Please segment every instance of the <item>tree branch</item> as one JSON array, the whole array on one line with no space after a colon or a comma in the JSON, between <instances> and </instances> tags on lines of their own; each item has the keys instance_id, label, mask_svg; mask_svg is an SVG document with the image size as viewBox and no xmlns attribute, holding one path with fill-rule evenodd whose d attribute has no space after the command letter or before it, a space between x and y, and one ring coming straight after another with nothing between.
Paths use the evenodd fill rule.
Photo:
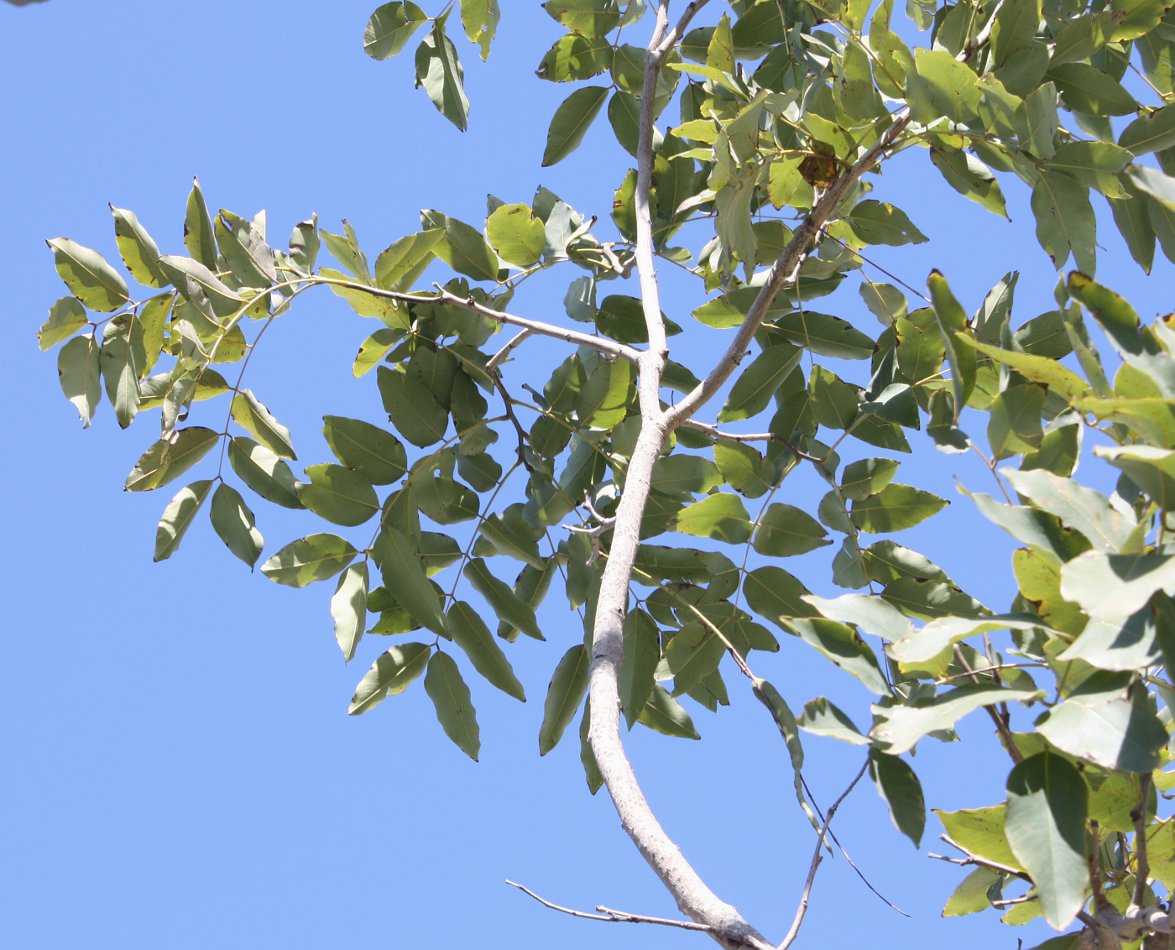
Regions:
<instances>
[{"instance_id":1,"label":"tree branch","mask_svg":"<svg viewBox=\"0 0 1175 950\"><path fill-rule=\"evenodd\" d=\"M868 761L866 761L847 787L828 809L817 839L806 880L793 921L786 936L779 946L778 950L788 950L797 938L808 908L811 893L818 870L823 858L823 843L829 832L832 821L841 804L853 790L864 775L868 767Z\"/></svg>"},{"instance_id":2,"label":"tree branch","mask_svg":"<svg viewBox=\"0 0 1175 950\"><path fill-rule=\"evenodd\" d=\"M1152 778L1151 772L1142 772L1139 777L1140 794L1137 809L1131 816L1135 827L1135 882L1132 895L1132 907L1143 907L1149 875L1148 844L1146 833L1147 814Z\"/></svg>"},{"instance_id":3,"label":"tree branch","mask_svg":"<svg viewBox=\"0 0 1175 950\"><path fill-rule=\"evenodd\" d=\"M470 297L461 297L438 286L436 295L417 294L386 290L358 282L314 275L309 282L341 287L400 302L427 304L446 303L472 312L503 325L517 326L533 333L588 347L613 358L619 358L639 365L641 352L630 346L598 336L526 318L491 308Z\"/></svg>"},{"instance_id":4,"label":"tree branch","mask_svg":"<svg viewBox=\"0 0 1175 950\"><path fill-rule=\"evenodd\" d=\"M784 287L794 285L804 261L817 244L823 228L853 184L867 171L876 165L911 121L909 109L901 109L875 144L822 193L800 224L789 243L771 267L761 288L726 352L703 381L666 414L669 429L673 429L691 416L714 395L729 378L740 363L775 298Z\"/></svg>"},{"instance_id":5,"label":"tree branch","mask_svg":"<svg viewBox=\"0 0 1175 950\"><path fill-rule=\"evenodd\" d=\"M547 908L579 918L606 922L629 923L644 923L705 932L709 929L705 925L690 921L682 921L666 918L631 913L598 905L596 909L599 913L592 913L556 904L542 897L529 888L511 880L506 880L505 883L520 890Z\"/></svg>"},{"instance_id":6,"label":"tree branch","mask_svg":"<svg viewBox=\"0 0 1175 950\"><path fill-rule=\"evenodd\" d=\"M592 635L592 660L589 676L589 693L592 712L588 740L624 830L673 897L679 908L727 950L774 950L772 946L736 909L713 893L663 829L644 796L621 741L618 681L623 651L623 621L627 611L629 586L639 541L641 520L650 490L652 472L668 430L660 404L660 383L668 353L655 270L650 195L652 185L654 97L662 62L675 40L668 28L668 0L658 0L655 29L646 52L637 154L638 170L635 200L637 242L635 252L649 345L638 361L641 428L632 454L617 511L612 543L601 580ZM695 2L689 16L702 7Z\"/></svg>"}]
</instances>

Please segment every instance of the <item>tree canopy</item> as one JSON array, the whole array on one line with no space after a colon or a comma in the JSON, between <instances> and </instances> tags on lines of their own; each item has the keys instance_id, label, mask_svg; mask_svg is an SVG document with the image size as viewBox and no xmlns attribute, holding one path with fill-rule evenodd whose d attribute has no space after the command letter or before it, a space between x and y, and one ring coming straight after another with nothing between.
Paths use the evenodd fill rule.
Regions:
<instances>
[{"instance_id":1,"label":"tree canopy","mask_svg":"<svg viewBox=\"0 0 1175 950\"><path fill-rule=\"evenodd\" d=\"M899 833L921 846L929 814L912 753L922 744L953 740L963 716L986 717L1006 760L1005 798L937 814L961 872L945 914L1000 913L1013 925L1039 916L1061 932L1047 947L1170 945L1175 819L1170 817L1175 569L1167 502L1175 486L1175 337L1168 316L1144 323L1122 291L1098 282L1099 228L1116 227L1141 276L1175 253L1175 18L1164 0L927 2L797 0L692 1L551 0L541 6L566 32L537 57L537 80L569 85L547 133L543 165L564 161L592 134L612 135L631 161L617 164L611 206L577 209L541 184L528 202L491 197L481 221L423 209L417 228L375 253L346 221L328 230L310 215L279 243L262 214L213 213L196 182L183 215L183 253L165 253L133 211L112 206L118 260L66 237L48 241L68 294L53 304L39 335L84 426L106 402L119 426L160 424L123 485L131 493L166 489L154 559L170 559L204 513L230 553L282 586L320 583L343 658L365 657L349 711L358 716L410 689L426 692L445 735L473 760L480 754L479 691L526 699L510 655L518 639L551 640L550 679L537 728L540 755L577 738L588 788L609 792L626 833L689 920L724 947L787 947L797 938L833 819L807 791L804 746L817 737L855 746ZM721 712L736 692L754 696L777 727L794 769L794 802L811 821L810 872L793 918L751 922L702 880L646 803L621 737L634 727L696 740L698 711ZM917 284L877 269L872 254L927 239L885 192L885 163L917 149L926 171L990 213L1006 216L1005 189L1027 190L1038 244L1059 274L1053 299L1016 306L1016 262L982 300L961 301L938 270ZM332 293L373 324L352 366L388 421L380 425L321 407L329 459L304 462L278 408L250 385L249 360L312 289ZM901 537L935 517L948 500L920 487L916 452L977 454L996 488L963 501L1012 537L1010 602L988 605ZM461 57L491 55L501 17L495 0L468 0L433 11L394 1L372 13L362 47L375 60L414 53L416 83L445 119L464 131L472 118ZM870 696L869 722L787 680L788 655L812 649ZM270 505L306 513L307 534L268 550L258 523ZM559 280L564 312L529 316L530 289ZM663 306L662 285L682 274L693 284L689 309ZM557 637L544 617L555 599L570 607ZM823 487L811 503L789 489L804 477ZM822 566L821 583L801 580L798 557ZM649 920L605 910L607 920Z\"/></svg>"}]
</instances>

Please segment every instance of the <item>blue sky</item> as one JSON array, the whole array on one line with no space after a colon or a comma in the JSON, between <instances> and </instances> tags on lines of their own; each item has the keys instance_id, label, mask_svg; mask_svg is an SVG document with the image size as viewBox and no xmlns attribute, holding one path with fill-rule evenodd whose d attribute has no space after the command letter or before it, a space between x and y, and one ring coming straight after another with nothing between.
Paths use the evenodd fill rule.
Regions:
<instances>
[{"instance_id":1,"label":"blue sky","mask_svg":"<svg viewBox=\"0 0 1175 950\"><path fill-rule=\"evenodd\" d=\"M43 240L63 234L115 256L108 202L135 210L167 253L182 252L181 220L192 175L198 175L210 204L247 214L266 207L274 239L314 210L332 230L347 216L372 254L416 226L420 206L480 222L487 192L524 202L542 182L585 212L605 215L626 160L601 122L580 151L554 169L539 169L548 117L569 90L533 80L534 65L560 31L535 5L510 2L494 56L484 65L462 44L473 108L470 132L458 134L413 87L410 57L379 64L362 55L361 34L374 0L175 4L57 0L23 9L0 7L4 215L1 304L10 336L3 386L4 632L0 642L0 699L7 777L0 785L0 945L19 948L443 946L672 949L703 940L676 931L588 923L546 911L501 882L510 877L563 904L674 915L672 904L623 837L607 799L586 793L573 734L543 760L535 743L547 680L559 654L580 636L578 621L550 611L548 644L518 643L510 654L531 698L523 707L475 685L483 755L476 766L445 740L420 688L363 717L347 718L346 700L380 647L368 642L347 668L332 638L327 584L295 592L251 574L200 524L169 563L151 564L154 525L168 497L122 493L124 475L153 436L149 420L120 433L107 405L86 433L58 391L53 356L37 353L34 332L62 291ZM789 766L777 733L749 694L736 687L732 709L694 715L706 741L689 744L634 731L630 746L653 806L713 887L777 939L788 926L813 839L791 798ZM836 831L866 875L912 918L899 917L868 893L838 856L821 871L803 945L997 947L1042 940L1041 930L1007 931L993 915L942 922L938 910L962 874L930 859L894 831L876 793L865 784L844 807ZM1054 271L1032 237L1026 194L1009 184L1010 226L951 193L920 154L906 156L877 182L877 197L900 204L933 241L885 259L910 284L939 266L969 310L1008 269L1022 268L1016 320L1051 309ZM319 418L324 411L380 419L374 379L351 380L351 358L370 326L324 293L270 331L252 370L255 389L292 429L305 462L326 460ZM990 491L968 460L938 455L923 436L905 478L953 499L949 513L910 540L996 607L1009 597L1008 544L955 493L951 478ZM923 746L915 762L932 805L951 808L998 802L1004 773L985 721L965 721L963 746ZM789 641L765 671L795 705L824 692L861 714L866 697ZM1145 320L1170 306L1171 266L1144 282L1112 229L1103 228L1102 281L1130 293ZM858 766L853 749L809 738L810 782L826 804ZM258 508L268 551L310 529L308 517ZM549 320L561 316L541 291L515 308ZM669 278L667 308L681 322L693 304ZM871 322L854 293L844 293L833 313ZM804 576L821 594L834 592L818 562Z\"/></svg>"}]
</instances>

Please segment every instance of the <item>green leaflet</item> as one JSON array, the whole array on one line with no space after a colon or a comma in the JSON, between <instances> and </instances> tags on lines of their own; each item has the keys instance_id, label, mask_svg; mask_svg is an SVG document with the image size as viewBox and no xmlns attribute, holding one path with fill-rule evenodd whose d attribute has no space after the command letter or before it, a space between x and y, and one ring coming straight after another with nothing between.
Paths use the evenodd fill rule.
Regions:
<instances>
[{"instance_id":1,"label":"green leaflet","mask_svg":"<svg viewBox=\"0 0 1175 950\"><path fill-rule=\"evenodd\" d=\"M415 59L417 85L423 87L436 108L461 131L465 131L468 125L469 103L464 90L464 76L455 46L444 31L444 16L435 21L434 27L417 48Z\"/></svg>"},{"instance_id":2,"label":"green leaflet","mask_svg":"<svg viewBox=\"0 0 1175 950\"><path fill-rule=\"evenodd\" d=\"M514 698L525 702L525 693L508 660L488 628L479 615L467 602L455 601L446 615L446 628L454 640L463 650L477 671L493 685Z\"/></svg>"},{"instance_id":3,"label":"green leaflet","mask_svg":"<svg viewBox=\"0 0 1175 950\"><path fill-rule=\"evenodd\" d=\"M261 570L263 574L278 583L289 586L299 587L334 576L344 569L359 552L345 540L335 535L320 533L301 538L283 547L263 564Z\"/></svg>"},{"instance_id":4,"label":"green leaflet","mask_svg":"<svg viewBox=\"0 0 1175 950\"><path fill-rule=\"evenodd\" d=\"M419 622L442 636L449 636L436 591L426 575L415 547L402 532L385 525L378 537L373 552L380 566L384 584L400 604Z\"/></svg>"},{"instance_id":5,"label":"green leaflet","mask_svg":"<svg viewBox=\"0 0 1175 950\"><path fill-rule=\"evenodd\" d=\"M330 609L334 624L335 637L347 663L353 658L358 644L366 628L369 578L366 560L348 566L340 576L335 592L330 601Z\"/></svg>"},{"instance_id":6,"label":"green leaflet","mask_svg":"<svg viewBox=\"0 0 1175 950\"><path fill-rule=\"evenodd\" d=\"M1013 768L1009 776L1006 827L1007 839L1017 858L1032 877L1045 918L1056 929L1063 929L1071 923L1085 901L1089 882L1088 867L1085 855L1086 839L1087 792L1085 782L1075 767L1061 757L1048 752L1043 752L1025 759Z\"/></svg>"},{"instance_id":7,"label":"green leaflet","mask_svg":"<svg viewBox=\"0 0 1175 950\"><path fill-rule=\"evenodd\" d=\"M912 768L903 760L895 756L885 754L874 749L870 751L869 762L870 775L879 793L887 805L894 825L918 847L925 827L926 813L921 785Z\"/></svg>"},{"instance_id":8,"label":"green leaflet","mask_svg":"<svg viewBox=\"0 0 1175 950\"><path fill-rule=\"evenodd\" d=\"M184 536L207 497L213 480L202 480L193 483L180 490L167 505L157 527L154 560L159 561L169 558L178 548Z\"/></svg>"},{"instance_id":9,"label":"green leaflet","mask_svg":"<svg viewBox=\"0 0 1175 950\"><path fill-rule=\"evenodd\" d=\"M306 472L310 482L297 484L297 496L302 505L332 523L347 526L355 526L365 523L379 511L379 500L370 482L362 475L345 467L331 464L320 464L307 467Z\"/></svg>"},{"instance_id":10,"label":"green leaflet","mask_svg":"<svg viewBox=\"0 0 1175 950\"><path fill-rule=\"evenodd\" d=\"M539 753L544 756L557 745L565 730L582 703L587 690L590 658L584 644L577 644L569 649L559 661L552 676L545 701L543 718L539 733Z\"/></svg>"},{"instance_id":11,"label":"green leaflet","mask_svg":"<svg viewBox=\"0 0 1175 950\"><path fill-rule=\"evenodd\" d=\"M72 295L82 302L87 308L101 312L112 312L130 300L125 280L105 260L98 252L78 244L67 238L55 238L47 242L53 252L57 272L69 289Z\"/></svg>"},{"instance_id":12,"label":"green leaflet","mask_svg":"<svg viewBox=\"0 0 1175 950\"><path fill-rule=\"evenodd\" d=\"M363 40L364 51L373 58L379 60L387 59L400 51L414 32L427 18L423 11L413 2L400 2L396 1L382 5L373 12L365 29Z\"/></svg>"},{"instance_id":13,"label":"green leaflet","mask_svg":"<svg viewBox=\"0 0 1175 950\"><path fill-rule=\"evenodd\" d=\"M210 511L213 528L232 553L253 568L263 546L263 537L256 528L254 515L238 492L230 486L221 482L213 495Z\"/></svg>"},{"instance_id":14,"label":"green leaflet","mask_svg":"<svg viewBox=\"0 0 1175 950\"><path fill-rule=\"evenodd\" d=\"M144 491L154 489L174 479L197 463L219 440L219 434L203 427L190 427L177 431L153 444L140 458L126 480L125 487L127 491Z\"/></svg>"},{"instance_id":15,"label":"green leaflet","mask_svg":"<svg viewBox=\"0 0 1175 950\"><path fill-rule=\"evenodd\" d=\"M543 167L555 164L578 148L592 122L598 114L609 92L608 88L591 86L576 90L558 107L552 119L542 160Z\"/></svg>"},{"instance_id":16,"label":"green leaflet","mask_svg":"<svg viewBox=\"0 0 1175 950\"><path fill-rule=\"evenodd\" d=\"M259 442L281 457L292 459L297 458L292 446L289 429L280 423L249 389L243 389L234 398L232 404L232 418Z\"/></svg>"},{"instance_id":17,"label":"green leaflet","mask_svg":"<svg viewBox=\"0 0 1175 950\"><path fill-rule=\"evenodd\" d=\"M392 648L378 658L357 686L348 710L348 715L357 715L367 711L386 698L404 691L414 679L423 673L431 655L431 647L420 643L407 643Z\"/></svg>"},{"instance_id":18,"label":"green leaflet","mask_svg":"<svg viewBox=\"0 0 1175 950\"><path fill-rule=\"evenodd\" d=\"M477 762L480 749L480 733L470 692L454 660L445 653L435 652L429 661L425 678L425 691L432 701L438 719L445 733L459 748Z\"/></svg>"}]
</instances>

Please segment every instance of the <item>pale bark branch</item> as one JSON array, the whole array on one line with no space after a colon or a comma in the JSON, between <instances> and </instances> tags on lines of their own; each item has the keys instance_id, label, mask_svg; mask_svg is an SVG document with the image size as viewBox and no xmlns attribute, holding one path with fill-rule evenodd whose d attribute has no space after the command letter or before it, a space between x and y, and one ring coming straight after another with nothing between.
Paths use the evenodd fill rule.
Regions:
<instances>
[{"instance_id":1,"label":"pale bark branch","mask_svg":"<svg viewBox=\"0 0 1175 950\"><path fill-rule=\"evenodd\" d=\"M628 590L640 537L640 524L650 489L652 472L668 430L660 404L660 383L667 356L666 334L661 314L653 251L652 221L649 200L652 185L654 102L657 79L665 56L676 41L668 26L668 0L658 0L655 29L646 52L637 154L638 170L635 200L637 242L635 254L649 343L639 362L639 390L642 426L630 460L617 512L611 546L601 581L592 636L592 662L589 675L589 695L593 712L588 739L624 830L673 897L679 908L727 950L773 950L773 946L733 908L710 890L659 823L644 796L621 741L618 681L623 651L623 622L628 606Z\"/></svg>"},{"instance_id":2,"label":"pale bark branch","mask_svg":"<svg viewBox=\"0 0 1175 950\"><path fill-rule=\"evenodd\" d=\"M358 282L314 275L307 282L341 287L399 302L429 304L446 303L478 314L500 324L519 327L532 333L587 347L613 358L619 358L639 365L642 352L630 346L598 336L493 309L469 297L462 297L439 287L437 296L391 291Z\"/></svg>"}]
</instances>

